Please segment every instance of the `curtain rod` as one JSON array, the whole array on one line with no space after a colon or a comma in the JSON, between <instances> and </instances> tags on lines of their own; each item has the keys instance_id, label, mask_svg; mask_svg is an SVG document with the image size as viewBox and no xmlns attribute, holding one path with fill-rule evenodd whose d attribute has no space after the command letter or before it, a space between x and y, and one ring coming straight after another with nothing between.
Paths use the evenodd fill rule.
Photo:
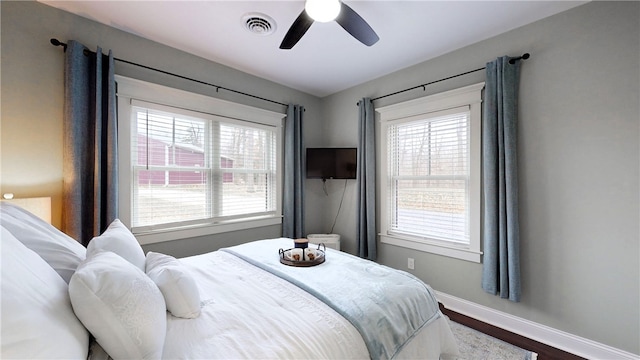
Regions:
<instances>
[{"instance_id":1,"label":"curtain rod","mask_svg":"<svg viewBox=\"0 0 640 360\"><path fill-rule=\"evenodd\" d=\"M409 91L419 88L423 88L423 92L426 90L426 86L458 77L472 73L480 71L485 69L485 67L480 68L468 71L441 79L433 81L420 85L405 89L371 99L372 102L380 99L395 95ZM510 64L515 64L515 62L522 59L526 60L530 57L530 53L525 53L521 56L512 58L509 61Z\"/></svg>"},{"instance_id":2,"label":"curtain rod","mask_svg":"<svg viewBox=\"0 0 640 360\"><path fill-rule=\"evenodd\" d=\"M168 75L191 81L210 86L215 87L217 92L221 89L238 94L269 102L280 105L284 106L288 106L288 104L283 103L265 98L228 88L203 81L196 79L187 77L155 68L125 60L113 57L115 61L117 61L136 66ZM53 46L62 46L65 52L67 48L67 44L59 41L58 39L53 38L49 40ZM90 53L96 53L85 48L84 53L86 56Z\"/></svg>"}]
</instances>

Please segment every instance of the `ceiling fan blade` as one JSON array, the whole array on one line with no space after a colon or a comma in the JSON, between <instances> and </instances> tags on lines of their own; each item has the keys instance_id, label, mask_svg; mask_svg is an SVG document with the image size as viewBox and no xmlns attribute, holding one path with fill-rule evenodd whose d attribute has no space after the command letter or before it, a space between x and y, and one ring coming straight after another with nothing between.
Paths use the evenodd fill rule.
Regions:
<instances>
[{"instance_id":1,"label":"ceiling fan blade","mask_svg":"<svg viewBox=\"0 0 640 360\"><path fill-rule=\"evenodd\" d=\"M311 17L308 16L305 10L303 10L293 23L286 34L280 46L280 49L291 49L301 38L307 31L314 21Z\"/></svg>"},{"instance_id":2,"label":"ceiling fan blade","mask_svg":"<svg viewBox=\"0 0 640 360\"><path fill-rule=\"evenodd\" d=\"M341 10L339 15L336 20L343 28L355 38L367 46L371 46L376 43L379 39L378 35L374 31L363 18L347 5L343 2L341 2Z\"/></svg>"}]
</instances>

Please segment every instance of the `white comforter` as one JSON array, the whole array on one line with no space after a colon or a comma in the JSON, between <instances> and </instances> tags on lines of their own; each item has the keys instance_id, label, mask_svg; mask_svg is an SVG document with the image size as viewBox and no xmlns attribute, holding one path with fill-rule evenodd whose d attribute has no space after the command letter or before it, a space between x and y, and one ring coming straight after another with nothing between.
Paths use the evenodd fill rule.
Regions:
<instances>
[{"instance_id":1,"label":"white comforter","mask_svg":"<svg viewBox=\"0 0 640 360\"><path fill-rule=\"evenodd\" d=\"M354 326L327 305L296 286L225 252L213 252L180 260L190 268L199 286L202 303L202 313L197 319L181 319L168 315L167 333L163 355L167 359L187 358L226 359L264 359L268 358L341 359L369 358L369 354L362 338ZM442 359L457 356L457 347L445 317L441 317L422 330L402 351L396 358ZM328 249L327 260L329 262L332 249ZM291 244L283 242L283 248Z\"/></svg>"}]
</instances>

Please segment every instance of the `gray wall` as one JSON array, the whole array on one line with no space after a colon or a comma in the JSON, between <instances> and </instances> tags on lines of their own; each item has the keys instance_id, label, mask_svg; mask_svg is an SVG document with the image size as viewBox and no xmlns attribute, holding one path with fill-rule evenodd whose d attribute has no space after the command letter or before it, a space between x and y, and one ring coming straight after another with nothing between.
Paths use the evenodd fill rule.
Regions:
<instances>
[{"instance_id":1,"label":"gray wall","mask_svg":"<svg viewBox=\"0 0 640 360\"><path fill-rule=\"evenodd\" d=\"M2 101L0 193L13 192L16 197L52 196L52 223L59 228L61 220L62 172L63 63L64 55L62 47L54 47L48 42L51 37L65 42L74 38L94 50L98 45L106 50L111 49L116 57L285 103L298 103L306 107L304 132L309 144L317 146L322 133L320 100L315 97L192 55L33 1L1 1L1 71ZM145 246L147 250L163 251L180 256L190 255L249 240L270 237L278 237L281 233L279 225L180 242L176 241ZM214 88L160 74L116 61L116 73L123 75L274 111L286 112L284 107L223 91L216 93ZM321 218L310 216L307 222L308 230L319 232Z\"/></svg>"},{"instance_id":2,"label":"gray wall","mask_svg":"<svg viewBox=\"0 0 640 360\"><path fill-rule=\"evenodd\" d=\"M594 2L582 6L347 90L323 99L322 106L327 124L327 143L338 145L350 138L357 138L357 101L364 96L375 97L477 68L501 55L518 55L529 51L533 57L522 64L519 126L520 210L523 295L521 303L512 303L484 293L480 288L481 265L380 243L379 262L405 270L408 256L415 258L415 273L439 291L634 353L640 354L639 173L640 2ZM382 106L483 81L485 75L480 72L419 90L376 101L375 106ZM344 248L355 250L355 211L351 205L341 212L346 220L335 227L342 236ZM329 198L328 211L337 207L341 193L337 191ZM355 202L355 191L349 186L347 192L350 204Z\"/></svg>"}]
</instances>

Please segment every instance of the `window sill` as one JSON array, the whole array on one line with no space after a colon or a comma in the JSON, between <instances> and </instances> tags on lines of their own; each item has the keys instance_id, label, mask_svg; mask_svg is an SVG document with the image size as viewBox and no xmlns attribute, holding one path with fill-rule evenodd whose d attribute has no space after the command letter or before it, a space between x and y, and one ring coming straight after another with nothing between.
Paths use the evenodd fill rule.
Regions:
<instances>
[{"instance_id":1,"label":"window sill","mask_svg":"<svg viewBox=\"0 0 640 360\"><path fill-rule=\"evenodd\" d=\"M282 224L282 216L271 216L247 220L247 219L215 224L194 225L194 226L157 230L150 232L137 232L134 228L132 232L141 245L163 242L210 235L261 227Z\"/></svg>"},{"instance_id":2,"label":"window sill","mask_svg":"<svg viewBox=\"0 0 640 360\"><path fill-rule=\"evenodd\" d=\"M380 234L380 238L382 243L408 248L416 250L459 259L472 262L479 263L481 262L481 258L482 252L473 250L466 248L453 246L448 246L441 243L422 241L417 241L413 239L396 236L392 236L384 234Z\"/></svg>"}]
</instances>

